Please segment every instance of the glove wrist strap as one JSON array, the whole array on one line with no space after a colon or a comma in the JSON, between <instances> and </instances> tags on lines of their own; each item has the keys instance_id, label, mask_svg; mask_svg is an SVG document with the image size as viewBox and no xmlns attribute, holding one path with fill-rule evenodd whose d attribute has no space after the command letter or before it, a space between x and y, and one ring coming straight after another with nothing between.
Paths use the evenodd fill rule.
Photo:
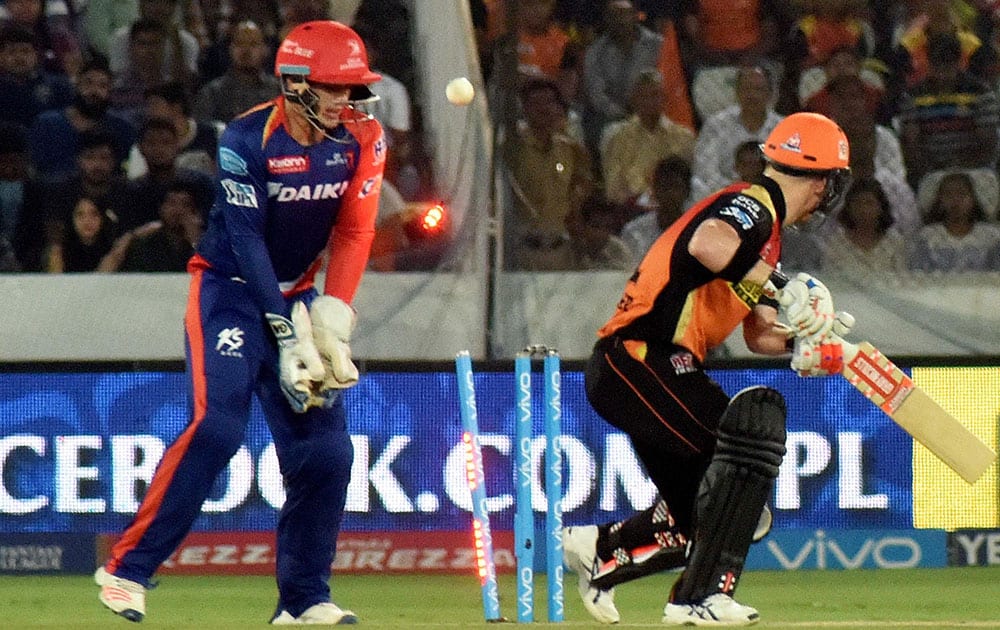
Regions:
<instances>
[{"instance_id":1,"label":"glove wrist strap","mask_svg":"<svg viewBox=\"0 0 1000 630\"><path fill-rule=\"evenodd\" d=\"M273 334L280 347L294 344L297 340L295 327L289 319L281 315L266 312L265 316Z\"/></svg>"}]
</instances>

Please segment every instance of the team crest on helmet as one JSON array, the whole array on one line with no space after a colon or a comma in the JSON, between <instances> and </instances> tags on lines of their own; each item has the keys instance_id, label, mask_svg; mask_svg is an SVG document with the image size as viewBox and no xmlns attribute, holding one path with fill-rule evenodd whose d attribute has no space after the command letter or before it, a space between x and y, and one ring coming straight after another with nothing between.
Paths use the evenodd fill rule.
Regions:
<instances>
[{"instance_id":1,"label":"team crest on helmet","mask_svg":"<svg viewBox=\"0 0 1000 630\"><path fill-rule=\"evenodd\" d=\"M798 153L801 153L801 138L799 133L795 133L784 142L780 146L781 148Z\"/></svg>"},{"instance_id":2,"label":"team crest on helmet","mask_svg":"<svg viewBox=\"0 0 1000 630\"><path fill-rule=\"evenodd\" d=\"M842 139L838 141L838 159L847 161L849 158L848 144L846 140Z\"/></svg>"}]
</instances>

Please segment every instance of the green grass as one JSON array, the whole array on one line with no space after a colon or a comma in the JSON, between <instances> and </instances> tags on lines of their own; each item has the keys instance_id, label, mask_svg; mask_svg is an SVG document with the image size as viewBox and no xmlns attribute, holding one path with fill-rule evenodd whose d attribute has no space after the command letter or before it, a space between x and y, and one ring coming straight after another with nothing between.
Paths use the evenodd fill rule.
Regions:
<instances>
[{"instance_id":1,"label":"green grass","mask_svg":"<svg viewBox=\"0 0 1000 630\"><path fill-rule=\"evenodd\" d=\"M744 575L738 599L759 608L763 618L756 628L889 629L1000 628L1000 567L984 568L857 571L753 572ZM112 615L97 602L96 589L89 577L2 577L0 583L0 628L172 628L240 628L265 626L276 600L273 579L261 577L163 577L159 587L147 596L148 617L139 627ZM334 577L335 601L357 612L365 628L454 628L497 627L484 623L479 588L473 577L444 576L343 576ZM660 615L673 574L651 577L619 587L616 600L623 617L619 628L660 627ZM567 575L566 628L601 628L589 619L576 595L574 575ZM515 617L513 577L501 576L501 600L506 616ZM537 579L536 620L545 622L544 576Z\"/></svg>"}]
</instances>

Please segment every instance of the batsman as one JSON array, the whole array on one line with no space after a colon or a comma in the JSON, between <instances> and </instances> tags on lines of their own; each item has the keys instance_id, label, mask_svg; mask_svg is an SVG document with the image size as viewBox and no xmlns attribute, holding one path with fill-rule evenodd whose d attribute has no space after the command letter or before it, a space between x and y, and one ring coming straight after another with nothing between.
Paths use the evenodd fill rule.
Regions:
<instances>
[{"instance_id":1,"label":"batsman","mask_svg":"<svg viewBox=\"0 0 1000 630\"><path fill-rule=\"evenodd\" d=\"M787 286L806 295L785 309L788 324L779 321L778 287L786 285L778 269L782 229L833 212L841 202L850 182L848 139L832 120L815 113L796 113L782 120L760 147L767 165L759 181L735 183L699 201L657 239L627 282L615 312L600 331L584 377L589 403L604 420L626 433L661 497L652 507L624 521L563 529L565 565L579 575L578 587L586 610L601 623L620 621L614 602L614 585L667 569L685 567L669 593L661 621L674 625L718 626L755 624L761 618L757 610L733 599L759 520L767 528L766 504L785 452L786 405L780 392L765 386L748 387L731 398L703 370L704 357L740 325L748 349L762 355L781 355L793 350L792 365L804 376L840 373L836 352L827 352L836 318L828 290L817 280L802 273Z\"/></svg>"}]
</instances>

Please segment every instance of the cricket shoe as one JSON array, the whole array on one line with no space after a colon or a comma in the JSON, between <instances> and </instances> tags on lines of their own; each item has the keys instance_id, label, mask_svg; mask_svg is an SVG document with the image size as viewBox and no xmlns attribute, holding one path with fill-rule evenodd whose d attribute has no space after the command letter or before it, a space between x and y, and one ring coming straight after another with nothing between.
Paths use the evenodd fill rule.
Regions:
<instances>
[{"instance_id":1,"label":"cricket shoe","mask_svg":"<svg viewBox=\"0 0 1000 630\"><path fill-rule=\"evenodd\" d=\"M96 584L100 586L99 601L113 612L133 622L141 622L145 613L145 596L146 588L139 583L116 576L107 572L103 566L95 571L94 578Z\"/></svg>"},{"instance_id":2,"label":"cricket shoe","mask_svg":"<svg viewBox=\"0 0 1000 630\"><path fill-rule=\"evenodd\" d=\"M287 610L283 610L270 621L271 625L352 625L358 623L358 617L351 610L343 610L331 602L324 602L312 606L297 617L293 617Z\"/></svg>"},{"instance_id":3,"label":"cricket shoe","mask_svg":"<svg viewBox=\"0 0 1000 630\"><path fill-rule=\"evenodd\" d=\"M598 529L595 525L562 528L563 555L564 563L568 569L578 575L578 590L586 610L598 622L606 624L619 623L620 615L614 604L614 589L602 590L591 585L591 578L601 563L596 552Z\"/></svg>"},{"instance_id":4,"label":"cricket shoe","mask_svg":"<svg viewBox=\"0 0 1000 630\"><path fill-rule=\"evenodd\" d=\"M748 626L757 623L760 619L759 612L754 608L740 604L727 594L721 593L716 593L695 604L681 604L667 603L664 609L663 623L670 625L697 626Z\"/></svg>"}]
</instances>

